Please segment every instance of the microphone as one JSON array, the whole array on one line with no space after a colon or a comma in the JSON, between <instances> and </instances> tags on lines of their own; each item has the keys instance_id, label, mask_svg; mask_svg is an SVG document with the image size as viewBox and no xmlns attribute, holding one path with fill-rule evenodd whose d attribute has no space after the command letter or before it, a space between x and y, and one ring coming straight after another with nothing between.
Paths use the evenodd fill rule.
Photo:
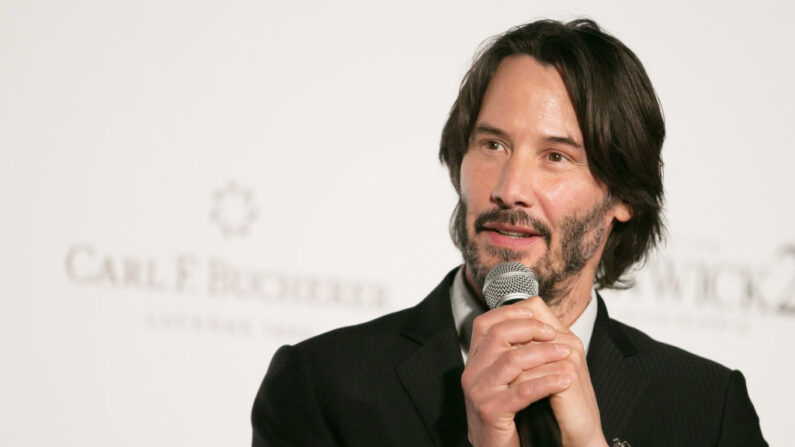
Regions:
<instances>
[{"instance_id":1,"label":"microphone","mask_svg":"<svg viewBox=\"0 0 795 447\"><path fill-rule=\"evenodd\" d=\"M496 308L538 295L538 283L533 271L521 263L515 262L508 262L498 265L490 270L484 282L483 293L486 303L490 309Z\"/></svg>"},{"instance_id":2,"label":"microphone","mask_svg":"<svg viewBox=\"0 0 795 447\"><path fill-rule=\"evenodd\" d=\"M490 309L508 305L538 295L538 282L532 270L519 262L507 262L496 266L490 270L484 282L483 293L486 303ZM541 447L554 446L562 446L560 430L549 403L549 399L545 398L530 405L516 414L515 421L520 440L521 446Z\"/></svg>"}]
</instances>

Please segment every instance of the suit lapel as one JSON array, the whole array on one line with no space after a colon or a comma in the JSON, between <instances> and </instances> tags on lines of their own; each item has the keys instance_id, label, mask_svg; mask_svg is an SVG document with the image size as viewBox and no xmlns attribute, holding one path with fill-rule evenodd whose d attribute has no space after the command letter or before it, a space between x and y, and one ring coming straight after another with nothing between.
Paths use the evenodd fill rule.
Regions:
<instances>
[{"instance_id":1,"label":"suit lapel","mask_svg":"<svg viewBox=\"0 0 795 447\"><path fill-rule=\"evenodd\" d=\"M449 292L456 270L453 270L429 296L414 308L401 333L418 344L417 349L410 355L396 366L396 371L405 388L437 446L466 445L467 427L464 400L460 384L460 379L464 367L451 310Z\"/></svg>"},{"instance_id":2,"label":"suit lapel","mask_svg":"<svg viewBox=\"0 0 795 447\"><path fill-rule=\"evenodd\" d=\"M629 423L634 410L648 386L648 380L634 365L630 358L636 353L636 348L621 332L619 327L610 319L605 305L601 297L597 295L598 303L597 316L587 356L590 375L599 406L603 431L607 439L620 438L627 432Z\"/></svg>"}]
</instances>

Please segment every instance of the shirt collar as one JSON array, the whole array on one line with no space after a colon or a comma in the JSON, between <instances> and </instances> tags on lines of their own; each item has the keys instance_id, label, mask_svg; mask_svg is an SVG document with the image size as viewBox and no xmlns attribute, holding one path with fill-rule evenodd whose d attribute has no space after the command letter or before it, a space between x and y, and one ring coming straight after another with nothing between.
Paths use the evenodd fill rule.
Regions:
<instances>
[{"instance_id":1,"label":"shirt collar","mask_svg":"<svg viewBox=\"0 0 795 447\"><path fill-rule=\"evenodd\" d=\"M453 316L463 358L466 363L472 331L472 325L475 318L485 312L483 305L471 291L465 281L464 268L460 267L450 288L450 297ZM590 298L586 307L577 319L569 328L581 341L587 354L597 314L597 302L595 292L592 288Z\"/></svg>"}]
</instances>

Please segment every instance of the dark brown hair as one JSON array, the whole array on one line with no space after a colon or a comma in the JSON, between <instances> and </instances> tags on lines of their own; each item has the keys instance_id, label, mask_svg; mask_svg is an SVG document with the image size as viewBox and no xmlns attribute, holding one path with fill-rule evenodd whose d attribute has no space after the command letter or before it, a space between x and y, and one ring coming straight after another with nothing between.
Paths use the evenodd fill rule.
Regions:
<instances>
[{"instance_id":1,"label":"dark brown hair","mask_svg":"<svg viewBox=\"0 0 795 447\"><path fill-rule=\"evenodd\" d=\"M465 76L442 133L439 156L442 162L447 165L453 185L460 196L460 168L487 87L502 60L511 55L528 55L557 69L565 84L579 123L590 169L595 178L606 186L610 196L627 204L633 213L631 219L624 223L616 221L606 243L595 280L598 287L623 288L630 286L631 281L621 277L631 266L642 259L661 240L664 229L662 218L663 191L661 150L665 135L662 111L650 80L636 55L618 40L602 31L593 20L579 19L565 24L551 20L542 20L514 28L492 39L477 58Z\"/></svg>"}]
</instances>

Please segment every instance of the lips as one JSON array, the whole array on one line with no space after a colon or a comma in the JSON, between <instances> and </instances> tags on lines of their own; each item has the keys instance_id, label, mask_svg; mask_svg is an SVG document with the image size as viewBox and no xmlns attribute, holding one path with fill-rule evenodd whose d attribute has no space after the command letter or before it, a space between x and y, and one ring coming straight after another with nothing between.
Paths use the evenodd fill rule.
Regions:
<instances>
[{"instance_id":1,"label":"lips","mask_svg":"<svg viewBox=\"0 0 795 447\"><path fill-rule=\"evenodd\" d=\"M531 228L491 222L483 225L478 231L485 233L489 241L492 246L516 250L527 248L543 237L538 232Z\"/></svg>"},{"instance_id":2,"label":"lips","mask_svg":"<svg viewBox=\"0 0 795 447\"><path fill-rule=\"evenodd\" d=\"M539 240L545 241L549 245L551 234L548 226L541 220L530 215L521 209L494 209L478 214L474 222L475 234L486 239L486 243L494 247L516 250L527 250Z\"/></svg>"},{"instance_id":3,"label":"lips","mask_svg":"<svg viewBox=\"0 0 795 447\"><path fill-rule=\"evenodd\" d=\"M528 238L536 236L539 236L539 233L530 228L496 223L487 223L480 229L477 231L487 231L494 232L500 235L515 238Z\"/></svg>"}]
</instances>

